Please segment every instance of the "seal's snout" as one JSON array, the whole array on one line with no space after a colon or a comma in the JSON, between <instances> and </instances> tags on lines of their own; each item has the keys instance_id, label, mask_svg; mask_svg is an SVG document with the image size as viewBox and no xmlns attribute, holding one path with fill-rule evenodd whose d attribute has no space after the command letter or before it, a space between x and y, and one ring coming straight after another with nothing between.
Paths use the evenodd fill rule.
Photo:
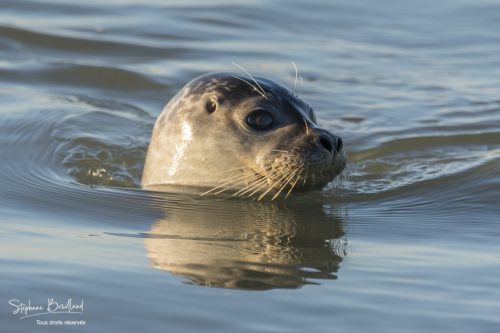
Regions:
<instances>
[{"instance_id":1,"label":"seal's snout","mask_svg":"<svg viewBox=\"0 0 500 333\"><path fill-rule=\"evenodd\" d=\"M320 135L319 137L319 141L322 146L330 153L334 152L333 151L333 146L332 141L329 136L324 135Z\"/></svg>"},{"instance_id":2,"label":"seal's snout","mask_svg":"<svg viewBox=\"0 0 500 333\"><path fill-rule=\"evenodd\" d=\"M341 138L337 136L332 134L325 130L319 129L318 128L317 133L313 134L316 138L317 142L321 148L326 150L330 155L337 153L341 151L343 147L343 143Z\"/></svg>"},{"instance_id":3,"label":"seal's snout","mask_svg":"<svg viewBox=\"0 0 500 333\"><path fill-rule=\"evenodd\" d=\"M339 137L337 137L336 142L335 149L338 154L342 149L343 147L343 142L341 138Z\"/></svg>"}]
</instances>

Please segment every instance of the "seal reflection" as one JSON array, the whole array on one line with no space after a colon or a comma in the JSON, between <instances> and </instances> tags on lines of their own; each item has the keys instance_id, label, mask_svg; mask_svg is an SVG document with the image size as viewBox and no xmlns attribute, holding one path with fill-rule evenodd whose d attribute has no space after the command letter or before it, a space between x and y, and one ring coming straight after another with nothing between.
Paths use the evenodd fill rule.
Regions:
<instances>
[{"instance_id":1,"label":"seal reflection","mask_svg":"<svg viewBox=\"0 0 500 333\"><path fill-rule=\"evenodd\" d=\"M286 207L250 201L211 199L197 199L196 204L180 209L167 209L164 216L153 224L145 240L147 254L153 267L187 279L188 283L205 286L236 289L263 290L275 288L299 288L306 284L317 284L316 279L335 279L345 252L346 243L340 217L325 212L320 204L288 202Z\"/></svg>"}]
</instances>

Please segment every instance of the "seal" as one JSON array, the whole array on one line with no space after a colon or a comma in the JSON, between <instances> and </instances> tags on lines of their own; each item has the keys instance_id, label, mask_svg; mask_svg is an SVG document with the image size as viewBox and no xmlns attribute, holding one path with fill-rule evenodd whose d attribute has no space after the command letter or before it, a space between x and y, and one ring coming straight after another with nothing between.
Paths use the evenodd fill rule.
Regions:
<instances>
[{"instance_id":1,"label":"seal","mask_svg":"<svg viewBox=\"0 0 500 333\"><path fill-rule=\"evenodd\" d=\"M154 127L146 158L142 180L143 188L163 191L165 187L178 186L204 189L203 195L228 193L234 196L275 199L281 196L288 197L291 193L322 188L343 171L346 161L341 138L318 126L314 110L291 90L266 78L240 75L232 73L219 72L200 76L187 83L169 102L158 117Z\"/></svg>"}]
</instances>

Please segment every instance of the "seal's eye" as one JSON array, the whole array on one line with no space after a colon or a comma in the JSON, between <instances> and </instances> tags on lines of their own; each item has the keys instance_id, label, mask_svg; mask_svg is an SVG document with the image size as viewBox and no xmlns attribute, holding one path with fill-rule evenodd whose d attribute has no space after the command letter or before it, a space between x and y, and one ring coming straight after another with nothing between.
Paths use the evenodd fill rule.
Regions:
<instances>
[{"instance_id":1,"label":"seal's eye","mask_svg":"<svg viewBox=\"0 0 500 333\"><path fill-rule=\"evenodd\" d=\"M212 113L216 110L218 106L218 102L216 97L211 97L210 100L207 101L205 107L206 107L206 111L211 114Z\"/></svg>"},{"instance_id":2,"label":"seal's eye","mask_svg":"<svg viewBox=\"0 0 500 333\"><path fill-rule=\"evenodd\" d=\"M265 110L256 110L249 114L246 118L246 122L249 127L254 130L259 131L263 131L269 129L273 124L273 118L271 114L267 111Z\"/></svg>"}]
</instances>

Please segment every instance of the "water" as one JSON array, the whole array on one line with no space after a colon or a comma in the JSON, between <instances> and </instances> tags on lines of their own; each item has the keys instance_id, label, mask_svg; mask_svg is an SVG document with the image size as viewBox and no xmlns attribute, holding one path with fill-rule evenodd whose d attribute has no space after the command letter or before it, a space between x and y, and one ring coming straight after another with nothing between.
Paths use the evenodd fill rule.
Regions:
<instances>
[{"instance_id":1,"label":"water","mask_svg":"<svg viewBox=\"0 0 500 333\"><path fill-rule=\"evenodd\" d=\"M0 144L2 184L0 188L0 332L54 331L49 320L63 320L64 330L87 332L157 332L333 332L498 332L500 325L500 247L500 207L500 79L500 4L495 1L350 1L212 1L89 1L83 2L4 0L0 2ZM292 86L295 74L290 59L299 66L298 93L315 108L320 125L341 136L349 157L348 176L339 187L329 186L324 191L300 195L286 202L268 203L149 192L140 189L141 172L152 127L164 104L190 79L206 72L235 70L233 60L255 73ZM59 304L84 302L83 313L46 314L21 319L10 300L46 306L51 298ZM85 321L71 325L64 320Z\"/></svg>"}]
</instances>

